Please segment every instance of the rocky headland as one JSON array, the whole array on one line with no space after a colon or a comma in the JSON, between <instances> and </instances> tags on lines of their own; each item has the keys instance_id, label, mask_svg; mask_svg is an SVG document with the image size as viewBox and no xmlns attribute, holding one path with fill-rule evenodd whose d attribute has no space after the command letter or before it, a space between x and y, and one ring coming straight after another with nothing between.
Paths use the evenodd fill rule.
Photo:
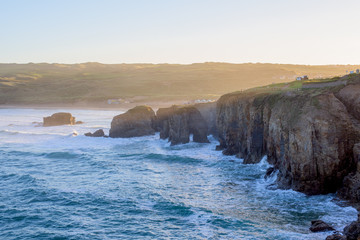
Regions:
<instances>
[{"instance_id":1,"label":"rocky headland","mask_svg":"<svg viewBox=\"0 0 360 240\"><path fill-rule=\"evenodd\" d=\"M360 85L359 76L355 76L346 86L288 91L266 92L261 91L232 93L222 96L217 102L217 122L220 144L218 148L228 155L236 155L244 159L244 163L258 163L264 154L278 172L277 184L281 188L288 188L308 194L324 194L334 192L341 189L341 196L347 199L358 201L359 197L355 194L359 189L357 167L360 137L360 113L359 109L360 93L359 89Z\"/></svg>"},{"instance_id":2,"label":"rocky headland","mask_svg":"<svg viewBox=\"0 0 360 240\"><path fill-rule=\"evenodd\" d=\"M244 164L252 164L257 163L266 155L268 162L274 166L267 173L277 172L277 184L280 189L292 189L309 195L333 193L337 192L340 198L348 200L356 206L360 201L360 75L356 74L333 79L329 82L314 83L300 88L267 89L263 88L223 95L216 103L210 103L194 105L174 106L158 109L156 113L149 107L139 106L115 117L111 124L110 137L132 137L148 135L152 135L159 131L161 139L168 139L171 145L188 143L192 134L194 142L209 143L207 136L211 134L219 140L218 150L222 150L224 155L235 155L240 158L244 159ZM357 221L343 231L346 236L351 229L353 235L360 231L359 222ZM344 236L337 233L332 237ZM342 84L335 84L338 80Z\"/></svg>"},{"instance_id":3,"label":"rocky headland","mask_svg":"<svg viewBox=\"0 0 360 240\"><path fill-rule=\"evenodd\" d=\"M310 195L317 194L324 194L337 192L338 197L347 200L359 209L360 193L360 74L345 76L339 79L335 79L331 83L338 81L346 82L346 84L335 84L321 83L321 87L317 87L316 83L309 87L271 91L260 89L252 91L231 93L223 96L217 101L217 122L219 141L218 150L222 150L225 155L235 155L244 159L245 164L257 163L265 154L270 164L274 165L270 172L277 171L277 184L279 188L296 190ZM328 239L357 239L360 235L359 219L344 229L344 235L337 233L333 235Z\"/></svg>"},{"instance_id":4,"label":"rocky headland","mask_svg":"<svg viewBox=\"0 0 360 240\"><path fill-rule=\"evenodd\" d=\"M358 164L360 156L360 75L356 74L333 79L331 83L321 83L318 88L314 83L301 89L285 89L273 91L266 88L242 92L237 92L224 95L215 103L179 106L174 105L167 108L159 108L156 113L148 106L138 106L125 113L114 117L111 126L109 137L132 137L152 135L159 131L161 139L168 139L171 145L189 143L191 134L194 142L204 143L209 142L207 136L211 134L219 140L218 150L222 150L225 155L234 155L244 159L245 164L258 163L263 156L267 156L268 162L273 165L273 171L278 171L277 178L278 187L285 189L291 189L311 195L316 194L324 194L338 192L341 197L358 203L360 199L360 168ZM346 82L346 84L332 84L337 81Z\"/></svg>"}]
</instances>

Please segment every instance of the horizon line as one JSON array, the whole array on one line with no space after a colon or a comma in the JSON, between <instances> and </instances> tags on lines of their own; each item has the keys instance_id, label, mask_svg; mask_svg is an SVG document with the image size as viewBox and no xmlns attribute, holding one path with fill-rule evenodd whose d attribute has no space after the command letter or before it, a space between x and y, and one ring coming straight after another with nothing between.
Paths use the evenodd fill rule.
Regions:
<instances>
[{"instance_id":1,"label":"horizon line","mask_svg":"<svg viewBox=\"0 0 360 240\"><path fill-rule=\"evenodd\" d=\"M69 65L91 64L112 65L184 65L205 64L231 64L235 65L252 64L259 64L280 65L287 65L308 66L360 66L360 62L359 64L340 64L336 63L328 64L310 64L288 63L284 63L262 62L237 62L239 63L234 62L210 61L203 62L181 63L162 63L138 62L134 62L112 63L106 63L94 61L89 61L87 62L66 63L58 62L0 62L0 64L5 65L16 64L20 65L43 64L56 65L54 64Z\"/></svg>"}]
</instances>

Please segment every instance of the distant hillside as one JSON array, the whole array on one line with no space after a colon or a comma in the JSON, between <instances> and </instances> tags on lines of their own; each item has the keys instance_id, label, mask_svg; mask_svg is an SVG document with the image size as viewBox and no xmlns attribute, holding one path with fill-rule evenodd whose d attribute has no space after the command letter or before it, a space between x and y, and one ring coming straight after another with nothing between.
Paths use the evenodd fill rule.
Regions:
<instances>
[{"instance_id":1,"label":"distant hillside","mask_svg":"<svg viewBox=\"0 0 360 240\"><path fill-rule=\"evenodd\" d=\"M270 84L288 82L294 80L296 76L307 75L311 78L323 78L344 75L348 71L360 68L360 66L340 65L315 66L274 64L255 64L203 63L186 65L168 64L106 64L94 63L72 64L49 64L45 63L37 64L31 63L27 64L0 64L0 104L29 104L74 103L80 102L95 103L106 103L108 99L123 99L131 101L152 101L191 100L203 98L208 99L216 99L222 94Z\"/></svg>"}]
</instances>

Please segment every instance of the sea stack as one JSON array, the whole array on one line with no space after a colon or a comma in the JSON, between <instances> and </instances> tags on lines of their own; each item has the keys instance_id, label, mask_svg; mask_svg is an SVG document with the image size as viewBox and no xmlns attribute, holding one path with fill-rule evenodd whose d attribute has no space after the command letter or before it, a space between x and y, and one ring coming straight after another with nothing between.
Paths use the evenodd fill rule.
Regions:
<instances>
[{"instance_id":1,"label":"sea stack","mask_svg":"<svg viewBox=\"0 0 360 240\"><path fill-rule=\"evenodd\" d=\"M61 112L53 114L51 116L43 118L43 126L46 127L50 126L69 125L75 125L75 117L72 116L71 113Z\"/></svg>"},{"instance_id":2,"label":"sea stack","mask_svg":"<svg viewBox=\"0 0 360 240\"><path fill-rule=\"evenodd\" d=\"M168 138L172 145L189 143L190 139L190 136L192 133L194 142L205 143L209 142L207 137L208 129L207 123L198 110L193 106L173 106L169 108L160 108L157 112L157 120L154 126L156 130L160 132L160 136L163 140Z\"/></svg>"},{"instance_id":3,"label":"sea stack","mask_svg":"<svg viewBox=\"0 0 360 240\"><path fill-rule=\"evenodd\" d=\"M118 115L114 117L111 123L111 128L109 133L109 137L114 138L124 138L137 137L149 135L154 135L155 131L152 127L152 123L155 118L155 113L151 107L145 106L138 106L129 110L125 113Z\"/></svg>"}]
</instances>

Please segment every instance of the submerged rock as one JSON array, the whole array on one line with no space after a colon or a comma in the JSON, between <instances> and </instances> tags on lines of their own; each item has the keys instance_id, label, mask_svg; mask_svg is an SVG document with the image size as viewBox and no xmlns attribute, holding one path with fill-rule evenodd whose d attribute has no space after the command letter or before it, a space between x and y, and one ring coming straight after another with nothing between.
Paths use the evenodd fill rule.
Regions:
<instances>
[{"instance_id":1,"label":"submerged rock","mask_svg":"<svg viewBox=\"0 0 360 240\"><path fill-rule=\"evenodd\" d=\"M43 120L43 126L45 127L50 126L69 125L74 125L75 123L75 117L72 116L71 113L59 112L61 113L56 113L48 117L44 117Z\"/></svg>"},{"instance_id":2,"label":"submerged rock","mask_svg":"<svg viewBox=\"0 0 360 240\"><path fill-rule=\"evenodd\" d=\"M105 135L104 131L102 129L98 129L100 130L97 130L93 133L89 132L84 134L85 136L92 137L104 137Z\"/></svg>"},{"instance_id":3,"label":"submerged rock","mask_svg":"<svg viewBox=\"0 0 360 240\"><path fill-rule=\"evenodd\" d=\"M84 122L82 121L76 121L75 124L84 124Z\"/></svg>"},{"instance_id":4,"label":"submerged rock","mask_svg":"<svg viewBox=\"0 0 360 240\"><path fill-rule=\"evenodd\" d=\"M347 240L346 236L342 235L339 233L335 233L331 235L326 237L326 240Z\"/></svg>"},{"instance_id":5,"label":"submerged rock","mask_svg":"<svg viewBox=\"0 0 360 240\"><path fill-rule=\"evenodd\" d=\"M330 231L334 230L330 225L321 220L313 220L315 221L311 221L311 224L310 231L315 232Z\"/></svg>"},{"instance_id":6,"label":"submerged rock","mask_svg":"<svg viewBox=\"0 0 360 240\"><path fill-rule=\"evenodd\" d=\"M153 122L155 118L155 113L151 107L145 106L138 106L129 110L125 113L118 115L114 117L111 123L111 128L109 134L110 137L115 138L124 138L137 137L149 135L154 135L155 131L153 127Z\"/></svg>"}]
</instances>

